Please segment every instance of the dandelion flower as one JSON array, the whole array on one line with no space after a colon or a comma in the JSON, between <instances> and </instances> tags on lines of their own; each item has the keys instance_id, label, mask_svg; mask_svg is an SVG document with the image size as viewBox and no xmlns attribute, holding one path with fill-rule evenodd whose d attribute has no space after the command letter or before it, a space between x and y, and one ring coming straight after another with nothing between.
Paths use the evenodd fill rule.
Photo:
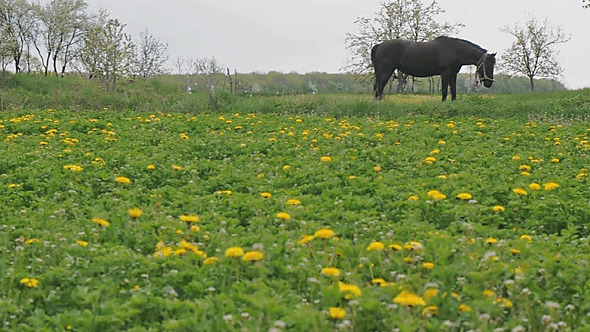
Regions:
<instances>
[{"instance_id":1,"label":"dandelion flower","mask_svg":"<svg viewBox=\"0 0 590 332\"><path fill-rule=\"evenodd\" d=\"M515 194L522 196L525 196L529 194L524 189L519 187L520 188L514 188L513 191Z\"/></svg>"},{"instance_id":2,"label":"dandelion flower","mask_svg":"<svg viewBox=\"0 0 590 332\"><path fill-rule=\"evenodd\" d=\"M424 316L430 317L438 315L439 311L438 307L434 305L432 305L424 308L421 313Z\"/></svg>"},{"instance_id":3,"label":"dandelion flower","mask_svg":"<svg viewBox=\"0 0 590 332\"><path fill-rule=\"evenodd\" d=\"M415 195L410 195L407 200L410 201L418 201L419 199L419 197Z\"/></svg>"},{"instance_id":4,"label":"dandelion flower","mask_svg":"<svg viewBox=\"0 0 590 332\"><path fill-rule=\"evenodd\" d=\"M457 195L457 199L458 198L462 200L468 200L472 199L472 195L468 193L461 193Z\"/></svg>"},{"instance_id":5,"label":"dandelion flower","mask_svg":"<svg viewBox=\"0 0 590 332\"><path fill-rule=\"evenodd\" d=\"M352 284L347 284L343 282L338 282L339 287L339 291L342 293L346 293L345 295L345 299L349 299L348 300L359 297L363 294L362 293L361 289L356 285Z\"/></svg>"},{"instance_id":6,"label":"dandelion flower","mask_svg":"<svg viewBox=\"0 0 590 332\"><path fill-rule=\"evenodd\" d=\"M183 169L183 167L175 164L173 166L172 164L172 169L175 171L179 171Z\"/></svg>"},{"instance_id":7,"label":"dandelion flower","mask_svg":"<svg viewBox=\"0 0 590 332\"><path fill-rule=\"evenodd\" d=\"M242 257L244 254L244 252L242 248L240 247L229 247L225 252L225 257L229 257L233 258Z\"/></svg>"},{"instance_id":8,"label":"dandelion flower","mask_svg":"<svg viewBox=\"0 0 590 332\"><path fill-rule=\"evenodd\" d=\"M381 166L374 166L373 169L374 172L378 173L382 171L382 170Z\"/></svg>"},{"instance_id":9,"label":"dandelion flower","mask_svg":"<svg viewBox=\"0 0 590 332\"><path fill-rule=\"evenodd\" d=\"M532 242L532 237L530 235L524 234L525 235L521 235L520 238L521 240L526 241L530 243Z\"/></svg>"},{"instance_id":10,"label":"dandelion flower","mask_svg":"<svg viewBox=\"0 0 590 332\"><path fill-rule=\"evenodd\" d=\"M315 237L312 235L303 235L299 242L300 245L303 245L308 243L312 241Z\"/></svg>"},{"instance_id":11,"label":"dandelion flower","mask_svg":"<svg viewBox=\"0 0 590 332\"><path fill-rule=\"evenodd\" d=\"M288 200L287 200L286 204L289 205L301 205L301 202L297 199L290 199Z\"/></svg>"},{"instance_id":12,"label":"dandelion flower","mask_svg":"<svg viewBox=\"0 0 590 332\"><path fill-rule=\"evenodd\" d=\"M384 243L376 241L369 244L369 245L366 249L366 251L381 251L385 249Z\"/></svg>"},{"instance_id":13,"label":"dandelion flower","mask_svg":"<svg viewBox=\"0 0 590 332\"><path fill-rule=\"evenodd\" d=\"M332 277L339 277L340 275L340 271L338 268L332 267L326 267L321 270L321 274Z\"/></svg>"},{"instance_id":14,"label":"dandelion flower","mask_svg":"<svg viewBox=\"0 0 590 332\"><path fill-rule=\"evenodd\" d=\"M422 267L426 269L431 269L429 270L433 269L434 265L434 263L432 262L424 262L422 265Z\"/></svg>"},{"instance_id":15,"label":"dandelion flower","mask_svg":"<svg viewBox=\"0 0 590 332\"><path fill-rule=\"evenodd\" d=\"M550 161L553 163L559 163L560 161L560 159L556 158L554 158Z\"/></svg>"},{"instance_id":16,"label":"dandelion flower","mask_svg":"<svg viewBox=\"0 0 590 332\"><path fill-rule=\"evenodd\" d=\"M38 279L34 278L25 277L20 280L20 284L21 284L29 288L37 288L38 286Z\"/></svg>"},{"instance_id":17,"label":"dandelion flower","mask_svg":"<svg viewBox=\"0 0 590 332\"><path fill-rule=\"evenodd\" d=\"M156 169L155 165L151 164L146 167L148 170L154 170Z\"/></svg>"},{"instance_id":18,"label":"dandelion flower","mask_svg":"<svg viewBox=\"0 0 590 332\"><path fill-rule=\"evenodd\" d=\"M262 252L255 250L253 251L249 251L244 254L242 259L245 261L251 261L249 262L262 260L264 256Z\"/></svg>"},{"instance_id":19,"label":"dandelion flower","mask_svg":"<svg viewBox=\"0 0 590 332\"><path fill-rule=\"evenodd\" d=\"M103 219L95 217L96 218L92 218L92 222L93 222L99 225L99 226L108 227L110 226L110 223L107 221Z\"/></svg>"},{"instance_id":20,"label":"dandelion flower","mask_svg":"<svg viewBox=\"0 0 590 332\"><path fill-rule=\"evenodd\" d=\"M388 245L388 247L395 251L400 251L404 248L400 245L401 244L395 243Z\"/></svg>"},{"instance_id":21,"label":"dandelion flower","mask_svg":"<svg viewBox=\"0 0 590 332\"><path fill-rule=\"evenodd\" d=\"M427 305L423 298L411 292L404 290L398 294L393 300L393 302L399 304L407 306L423 306Z\"/></svg>"},{"instance_id":22,"label":"dandelion flower","mask_svg":"<svg viewBox=\"0 0 590 332\"><path fill-rule=\"evenodd\" d=\"M289 171L291 168L291 166L289 165L285 165L281 168L285 171Z\"/></svg>"},{"instance_id":23,"label":"dandelion flower","mask_svg":"<svg viewBox=\"0 0 590 332\"><path fill-rule=\"evenodd\" d=\"M513 248L509 249L509 250L513 255L517 255L521 253L521 251L517 249Z\"/></svg>"},{"instance_id":24,"label":"dandelion flower","mask_svg":"<svg viewBox=\"0 0 590 332\"><path fill-rule=\"evenodd\" d=\"M492 208L492 210L495 212L503 212L505 211L505 207L500 205L497 205Z\"/></svg>"},{"instance_id":25,"label":"dandelion flower","mask_svg":"<svg viewBox=\"0 0 590 332\"><path fill-rule=\"evenodd\" d=\"M213 265L218 261L217 257L209 257L207 258L203 261L204 266L205 265Z\"/></svg>"},{"instance_id":26,"label":"dandelion flower","mask_svg":"<svg viewBox=\"0 0 590 332\"><path fill-rule=\"evenodd\" d=\"M417 251L423 249L423 246L421 242L415 241L409 241L404 245L404 249L405 249L409 251Z\"/></svg>"},{"instance_id":27,"label":"dandelion flower","mask_svg":"<svg viewBox=\"0 0 590 332\"><path fill-rule=\"evenodd\" d=\"M131 182L132 181L128 178L123 176L118 176L120 177L115 178L115 182L125 184L130 184Z\"/></svg>"},{"instance_id":28,"label":"dandelion flower","mask_svg":"<svg viewBox=\"0 0 590 332\"><path fill-rule=\"evenodd\" d=\"M334 320L339 320L345 318L347 314L345 309L338 307L330 307L329 309L329 313L330 317Z\"/></svg>"},{"instance_id":29,"label":"dandelion flower","mask_svg":"<svg viewBox=\"0 0 590 332\"><path fill-rule=\"evenodd\" d=\"M129 216L134 219L135 219L139 218L142 214L142 210L138 208L132 208L128 210Z\"/></svg>"},{"instance_id":30,"label":"dandelion flower","mask_svg":"<svg viewBox=\"0 0 590 332\"><path fill-rule=\"evenodd\" d=\"M541 189L541 186L537 183L530 183L532 184L528 184L530 185L528 186L530 190L537 191Z\"/></svg>"},{"instance_id":31,"label":"dandelion flower","mask_svg":"<svg viewBox=\"0 0 590 332\"><path fill-rule=\"evenodd\" d=\"M322 156L320 159L321 162L331 162L332 160L333 159L329 156Z\"/></svg>"},{"instance_id":32,"label":"dandelion flower","mask_svg":"<svg viewBox=\"0 0 590 332\"><path fill-rule=\"evenodd\" d=\"M492 237L488 237L485 242L487 244L494 244L498 242L498 240L497 239Z\"/></svg>"},{"instance_id":33,"label":"dandelion flower","mask_svg":"<svg viewBox=\"0 0 590 332\"><path fill-rule=\"evenodd\" d=\"M473 309L469 306L465 304L461 304L460 306L459 304L458 311L461 312L471 312L472 310Z\"/></svg>"},{"instance_id":34,"label":"dandelion flower","mask_svg":"<svg viewBox=\"0 0 590 332\"><path fill-rule=\"evenodd\" d=\"M314 233L314 237L317 238L324 239L328 239L332 238L335 234L333 230L327 229L320 229Z\"/></svg>"},{"instance_id":35,"label":"dandelion flower","mask_svg":"<svg viewBox=\"0 0 590 332\"><path fill-rule=\"evenodd\" d=\"M433 298L437 296L439 291L437 288L428 288L424 293L424 299L428 302Z\"/></svg>"},{"instance_id":36,"label":"dandelion flower","mask_svg":"<svg viewBox=\"0 0 590 332\"><path fill-rule=\"evenodd\" d=\"M261 195L261 197L265 198L269 198L273 195L269 192L262 192Z\"/></svg>"},{"instance_id":37,"label":"dandelion flower","mask_svg":"<svg viewBox=\"0 0 590 332\"><path fill-rule=\"evenodd\" d=\"M80 240L78 240L75 242L78 246L82 247L86 247L88 246L88 242L86 241Z\"/></svg>"},{"instance_id":38,"label":"dandelion flower","mask_svg":"<svg viewBox=\"0 0 590 332\"><path fill-rule=\"evenodd\" d=\"M180 217L180 220L188 224L192 223L199 222L199 216L195 215L186 215L182 214Z\"/></svg>"},{"instance_id":39,"label":"dandelion flower","mask_svg":"<svg viewBox=\"0 0 590 332\"><path fill-rule=\"evenodd\" d=\"M291 218L291 217L288 213L284 212L280 212L276 214L276 216L278 219L286 221L286 220L290 220Z\"/></svg>"},{"instance_id":40,"label":"dandelion flower","mask_svg":"<svg viewBox=\"0 0 590 332\"><path fill-rule=\"evenodd\" d=\"M545 183L543 184L544 190L548 191L556 189L560 187L560 185L556 183L551 182L549 183Z\"/></svg>"}]
</instances>

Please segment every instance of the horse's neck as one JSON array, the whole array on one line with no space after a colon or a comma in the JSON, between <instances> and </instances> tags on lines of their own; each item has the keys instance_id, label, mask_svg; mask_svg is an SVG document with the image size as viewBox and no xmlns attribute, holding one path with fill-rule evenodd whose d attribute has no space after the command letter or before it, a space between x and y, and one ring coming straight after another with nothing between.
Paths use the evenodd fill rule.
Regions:
<instances>
[{"instance_id":1,"label":"horse's neck","mask_svg":"<svg viewBox=\"0 0 590 332\"><path fill-rule=\"evenodd\" d=\"M471 47L464 51L462 55L461 56L462 64L465 65L477 65L479 61L485 53L485 51L475 47Z\"/></svg>"}]
</instances>

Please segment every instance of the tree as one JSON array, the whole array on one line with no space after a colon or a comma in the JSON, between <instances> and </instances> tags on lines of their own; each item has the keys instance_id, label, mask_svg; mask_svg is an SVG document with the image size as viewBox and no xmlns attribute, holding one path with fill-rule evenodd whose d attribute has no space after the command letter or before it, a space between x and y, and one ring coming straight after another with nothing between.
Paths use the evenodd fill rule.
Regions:
<instances>
[{"instance_id":1,"label":"tree","mask_svg":"<svg viewBox=\"0 0 590 332\"><path fill-rule=\"evenodd\" d=\"M147 29L144 32L140 33L139 40L137 43L135 59L135 75L139 76L145 79L158 74L165 72L165 63L168 59L167 51L168 45L163 43L158 39L149 33Z\"/></svg>"},{"instance_id":2,"label":"tree","mask_svg":"<svg viewBox=\"0 0 590 332\"><path fill-rule=\"evenodd\" d=\"M590 0L582 0L583 6L585 8L590 8Z\"/></svg>"},{"instance_id":3,"label":"tree","mask_svg":"<svg viewBox=\"0 0 590 332\"><path fill-rule=\"evenodd\" d=\"M47 77L51 61L53 70L56 75L65 73L68 63L73 59L76 46L82 43L83 37L85 33L88 29L91 18L86 12L88 6L84 0L53 0L44 6L36 5L35 10L38 22L39 40L35 39L35 47L41 59L44 69L44 73ZM58 71L58 61L61 61L61 67Z\"/></svg>"},{"instance_id":4,"label":"tree","mask_svg":"<svg viewBox=\"0 0 590 332\"><path fill-rule=\"evenodd\" d=\"M354 22L358 25L358 33L347 33L345 39L346 48L351 52L348 62L344 69L365 77L372 72L372 65L370 57L370 53L373 46L386 40L401 38L420 42L433 39L438 36L455 33L463 24L439 23L435 20L436 16L445 12L434 0L429 6L424 5L421 0L388 0L382 2L380 9L372 19L360 17ZM405 76L400 73L396 76L400 79L399 89L405 83Z\"/></svg>"},{"instance_id":5,"label":"tree","mask_svg":"<svg viewBox=\"0 0 590 332\"><path fill-rule=\"evenodd\" d=\"M98 71L102 76L107 87L107 91L116 91L117 82L120 77L128 75L130 72L135 47L131 40L130 36L124 32L125 24L120 23L117 19L109 19L102 32L103 33L102 40L100 59L98 66Z\"/></svg>"},{"instance_id":6,"label":"tree","mask_svg":"<svg viewBox=\"0 0 590 332\"><path fill-rule=\"evenodd\" d=\"M26 50L30 44L31 34L34 22L32 14L32 7L28 4L26 0L0 0L0 29L2 29L2 40L1 45L5 53L11 55L13 64L17 73L21 71L21 62L24 54L27 53Z\"/></svg>"},{"instance_id":7,"label":"tree","mask_svg":"<svg viewBox=\"0 0 590 332\"><path fill-rule=\"evenodd\" d=\"M539 77L554 78L560 75L562 71L557 59L558 51L553 48L557 45L570 41L570 37L564 33L561 27L553 27L546 18L543 22L538 22L536 18L532 17L522 27L517 24L513 27L505 27L501 30L510 34L516 39L509 48L504 53L501 58L501 65L508 73L519 75L523 75L529 78L531 91L535 90L534 78Z\"/></svg>"}]
</instances>

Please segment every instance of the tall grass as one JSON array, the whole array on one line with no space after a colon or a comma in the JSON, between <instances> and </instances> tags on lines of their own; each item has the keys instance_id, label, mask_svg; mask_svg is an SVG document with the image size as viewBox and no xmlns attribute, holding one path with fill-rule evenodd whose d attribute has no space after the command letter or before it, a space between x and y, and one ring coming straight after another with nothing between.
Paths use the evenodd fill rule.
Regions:
<instances>
[{"instance_id":1,"label":"tall grass","mask_svg":"<svg viewBox=\"0 0 590 332\"><path fill-rule=\"evenodd\" d=\"M513 117L532 120L556 119L586 121L590 110L590 89L539 93L490 95L480 94L468 94L460 95L457 101L442 103L439 95L418 95L402 94L386 96L383 102L375 102L370 94L317 94L270 96L248 95L239 96L220 91L215 92L216 107L210 100L206 93L198 92L188 95L177 85L171 83L162 78L121 82L117 93L107 93L100 84L80 77L45 77L38 75L6 75L0 79L0 110L27 109L65 109L78 111L107 109L114 110L130 110L150 112L220 112L299 114L317 114L339 117L379 117L387 119L409 116L440 117L461 116L494 118Z\"/></svg>"}]
</instances>

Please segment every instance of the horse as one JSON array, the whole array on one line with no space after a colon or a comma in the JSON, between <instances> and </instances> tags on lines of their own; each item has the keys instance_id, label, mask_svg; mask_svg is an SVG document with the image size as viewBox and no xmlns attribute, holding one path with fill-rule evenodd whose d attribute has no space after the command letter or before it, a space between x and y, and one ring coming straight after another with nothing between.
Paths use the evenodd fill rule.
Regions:
<instances>
[{"instance_id":1,"label":"horse","mask_svg":"<svg viewBox=\"0 0 590 332\"><path fill-rule=\"evenodd\" d=\"M389 40L376 45L371 49L371 59L375 72L374 96L376 100L382 100L384 87L396 69L407 75L418 77L425 77L440 75L442 79L442 102L446 101L449 84L451 88L452 101L456 100L456 85L457 75L463 65L475 65L479 81L487 88L491 87L494 81L493 76L496 53L490 54L480 46L466 40L442 36L428 42L417 42L400 39Z\"/></svg>"}]
</instances>

